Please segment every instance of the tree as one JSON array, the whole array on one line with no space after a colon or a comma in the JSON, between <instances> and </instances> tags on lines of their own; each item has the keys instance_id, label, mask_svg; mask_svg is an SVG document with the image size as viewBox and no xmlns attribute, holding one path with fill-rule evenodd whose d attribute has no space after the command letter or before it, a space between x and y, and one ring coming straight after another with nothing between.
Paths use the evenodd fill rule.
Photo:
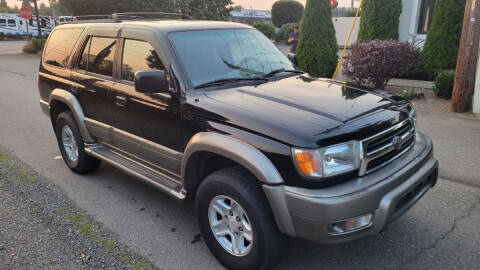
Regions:
<instances>
[{"instance_id":1,"label":"tree","mask_svg":"<svg viewBox=\"0 0 480 270\"><path fill-rule=\"evenodd\" d=\"M335 34L335 30L333 24L330 0L307 0L305 10L300 25L300 37L296 52L299 64L299 68L309 73L313 76L324 77L330 77L333 75L338 59L337 53L338 47Z\"/></svg>"},{"instance_id":2,"label":"tree","mask_svg":"<svg viewBox=\"0 0 480 270\"><path fill-rule=\"evenodd\" d=\"M0 8L8 8L8 6L6 0L0 0Z\"/></svg>"},{"instance_id":3,"label":"tree","mask_svg":"<svg viewBox=\"0 0 480 270\"><path fill-rule=\"evenodd\" d=\"M465 0L438 0L435 5L432 22L431 26L429 30L422 55L425 63L425 70L431 78L435 78L437 73L441 70L446 70L455 69L456 65L459 46L462 29L465 6Z\"/></svg>"},{"instance_id":4,"label":"tree","mask_svg":"<svg viewBox=\"0 0 480 270\"><path fill-rule=\"evenodd\" d=\"M377 39L382 40L398 40L399 32L399 19L402 9L402 5L401 0L364 0L362 10L362 14L360 18L360 26L358 36L358 40L373 40Z\"/></svg>"},{"instance_id":5,"label":"tree","mask_svg":"<svg viewBox=\"0 0 480 270\"><path fill-rule=\"evenodd\" d=\"M230 17L231 6L233 2L230 0L175 0L174 4L179 13L185 14L190 16L196 19L211 20L228 20Z\"/></svg>"},{"instance_id":6,"label":"tree","mask_svg":"<svg viewBox=\"0 0 480 270\"><path fill-rule=\"evenodd\" d=\"M275 26L279 28L283 25L287 23L297 23L301 20L304 9L303 5L297 1L293 0L281 0L274 3L271 10L272 16L272 22Z\"/></svg>"},{"instance_id":7,"label":"tree","mask_svg":"<svg viewBox=\"0 0 480 270\"><path fill-rule=\"evenodd\" d=\"M101 15L125 12L174 12L189 15L197 19L220 20L227 20L230 16L230 10L229 6L232 4L231 0L145 0L141 1L123 0L104 0L100 1L96 0L59 0L59 3L71 14L75 16L82 15Z\"/></svg>"}]
</instances>

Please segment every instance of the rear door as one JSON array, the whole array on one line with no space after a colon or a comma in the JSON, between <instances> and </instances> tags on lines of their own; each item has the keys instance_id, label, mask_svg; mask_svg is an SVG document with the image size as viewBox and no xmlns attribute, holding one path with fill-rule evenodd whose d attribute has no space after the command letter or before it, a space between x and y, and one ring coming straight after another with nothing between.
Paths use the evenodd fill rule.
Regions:
<instances>
[{"instance_id":1,"label":"rear door","mask_svg":"<svg viewBox=\"0 0 480 270\"><path fill-rule=\"evenodd\" d=\"M92 135L98 140L104 142L110 142L110 135L114 120L108 105L108 99L112 88L115 84L113 77L115 71L114 63L117 47L117 38L109 36L88 35L84 40L82 49L71 77L73 81L78 83L79 86L73 86L72 90L82 107L85 117L85 124Z\"/></svg>"}]
</instances>

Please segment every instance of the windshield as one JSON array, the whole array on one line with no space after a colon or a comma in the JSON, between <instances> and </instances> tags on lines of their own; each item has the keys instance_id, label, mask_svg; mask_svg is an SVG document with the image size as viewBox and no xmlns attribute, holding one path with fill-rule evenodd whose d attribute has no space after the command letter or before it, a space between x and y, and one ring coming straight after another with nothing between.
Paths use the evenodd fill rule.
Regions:
<instances>
[{"instance_id":1,"label":"windshield","mask_svg":"<svg viewBox=\"0 0 480 270\"><path fill-rule=\"evenodd\" d=\"M194 87L210 82L226 79L247 78L258 78L258 77L280 69L290 70L294 69L293 64L273 45L271 41L258 31L251 29L226 29L222 30L214 30L192 31L171 33L170 35L172 42L176 49L186 71Z\"/></svg>"}]
</instances>

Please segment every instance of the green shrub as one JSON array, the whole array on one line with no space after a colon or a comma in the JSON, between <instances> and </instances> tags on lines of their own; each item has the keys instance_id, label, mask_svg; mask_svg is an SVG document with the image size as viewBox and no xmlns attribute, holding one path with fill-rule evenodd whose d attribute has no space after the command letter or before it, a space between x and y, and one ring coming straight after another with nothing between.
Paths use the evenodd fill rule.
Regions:
<instances>
[{"instance_id":1,"label":"green shrub","mask_svg":"<svg viewBox=\"0 0 480 270\"><path fill-rule=\"evenodd\" d=\"M35 39L31 40L32 44L38 51L42 51L45 45L46 41L46 39Z\"/></svg>"},{"instance_id":2,"label":"green shrub","mask_svg":"<svg viewBox=\"0 0 480 270\"><path fill-rule=\"evenodd\" d=\"M322 77L331 77L335 70L338 60L337 52L338 48L335 32L332 19L331 4L330 0L307 0L305 10L300 25L300 36L296 52L299 68L309 73L313 76Z\"/></svg>"},{"instance_id":3,"label":"green shrub","mask_svg":"<svg viewBox=\"0 0 480 270\"><path fill-rule=\"evenodd\" d=\"M46 40L44 39L33 39L29 41L23 46L23 52L33 54L35 54L43 50L44 46L45 46Z\"/></svg>"},{"instance_id":4,"label":"green shrub","mask_svg":"<svg viewBox=\"0 0 480 270\"><path fill-rule=\"evenodd\" d=\"M282 25L282 26L275 34L275 40L278 41L283 41L287 42L288 38L291 33L293 33L295 25L296 26L298 26L298 23L289 23Z\"/></svg>"},{"instance_id":5,"label":"green shrub","mask_svg":"<svg viewBox=\"0 0 480 270\"><path fill-rule=\"evenodd\" d=\"M460 39L462 30L465 5L466 0L438 0L435 5L432 22L431 26L428 33L423 52L422 53L425 65L425 69L430 78L435 78L437 74L440 70L455 69L457 60Z\"/></svg>"},{"instance_id":6,"label":"green shrub","mask_svg":"<svg viewBox=\"0 0 480 270\"><path fill-rule=\"evenodd\" d=\"M266 36L269 38L273 38L275 34L275 29L273 25L272 24L259 21L253 24L253 28L254 27L261 32Z\"/></svg>"},{"instance_id":7,"label":"green shrub","mask_svg":"<svg viewBox=\"0 0 480 270\"><path fill-rule=\"evenodd\" d=\"M304 9L303 5L299 2L294 0L281 0L274 3L271 10L272 16L272 22L275 26L279 28L283 25L287 23L297 23L301 20Z\"/></svg>"},{"instance_id":8,"label":"green shrub","mask_svg":"<svg viewBox=\"0 0 480 270\"><path fill-rule=\"evenodd\" d=\"M444 71L440 71L436 77L435 82L434 89L433 89L437 96L448 99L451 99L452 95L455 76L455 71L453 70L442 70Z\"/></svg>"},{"instance_id":9,"label":"green shrub","mask_svg":"<svg viewBox=\"0 0 480 270\"><path fill-rule=\"evenodd\" d=\"M421 47L418 40L414 39L414 40L410 45L410 53L408 57L408 61L404 67L400 68L399 72L394 77L405 79L422 80L429 80L429 76L425 73L424 64L421 52Z\"/></svg>"},{"instance_id":10,"label":"green shrub","mask_svg":"<svg viewBox=\"0 0 480 270\"><path fill-rule=\"evenodd\" d=\"M398 40L399 32L399 19L402 9L402 5L401 0L364 0L361 12L359 33L358 34L358 40L376 40L374 39L383 40Z\"/></svg>"}]
</instances>

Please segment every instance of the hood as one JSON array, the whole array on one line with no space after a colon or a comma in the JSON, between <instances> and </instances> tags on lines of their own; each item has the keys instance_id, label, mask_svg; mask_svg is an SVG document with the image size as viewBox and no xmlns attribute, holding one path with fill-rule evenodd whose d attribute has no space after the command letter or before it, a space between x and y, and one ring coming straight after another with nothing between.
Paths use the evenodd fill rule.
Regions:
<instances>
[{"instance_id":1,"label":"hood","mask_svg":"<svg viewBox=\"0 0 480 270\"><path fill-rule=\"evenodd\" d=\"M222 120L229 124L278 140L291 145L306 147L315 147L322 144L321 140L328 139L333 136L341 136L347 133L359 136L358 132L366 134L376 132L371 129L365 130L370 126L377 126L381 123L400 120L398 102L394 101L391 96L375 94L362 89L347 86L340 82L313 79L303 76L298 76L270 82L255 86L245 86L229 89L205 91L205 95L210 101L204 103L209 111L221 115Z\"/></svg>"}]
</instances>

